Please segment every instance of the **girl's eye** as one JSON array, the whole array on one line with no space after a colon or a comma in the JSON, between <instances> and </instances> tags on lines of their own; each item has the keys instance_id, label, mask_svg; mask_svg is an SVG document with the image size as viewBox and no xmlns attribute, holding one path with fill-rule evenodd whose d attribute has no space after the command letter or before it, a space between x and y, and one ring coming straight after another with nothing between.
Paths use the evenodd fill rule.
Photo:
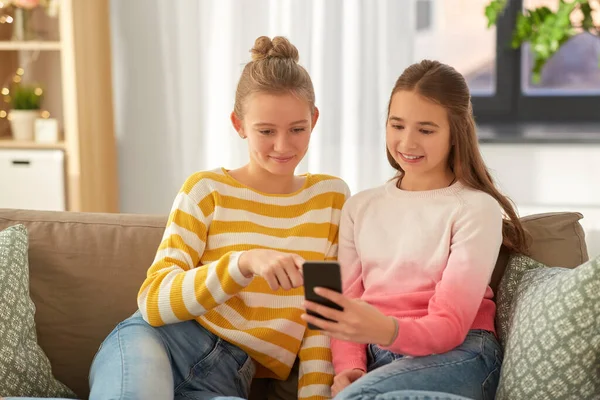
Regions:
<instances>
[{"instance_id":1,"label":"girl's eye","mask_svg":"<svg viewBox=\"0 0 600 400\"><path fill-rule=\"evenodd\" d=\"M293 133L300 133L305 131L307 129L305 128L294 128L292 129Z\"/></svg>"},{"instance_id":2,"label":"girl's eye","mask_svg":"<svg viewBox=\"0 0 600 400\"><path fill-rule=\"evenodd\" d=\"M270 130L259 130L259 134L260 133L264 135L269 135L274 131Z\"/></svg>"},{"instance_id":3,"label":"girl's eye","mask_svg":"<svg viewBox=\"0 0 600 400\"><path fill-rule=\"evenodd\" d=\"M392 123L392 128L398 130L400 130L404 129L404 126L400 125L393 125Z\"/></svg>"},{"instance_id":4,"label":"girl's eye","mask_svg":"<svg viewBox=\"0 0 600 400\"><path fill-rule=\"evenodd\" d=\"M420 132L427 135L430 134L434 133L435 132L431 130L421 129Z\"/></svg>"}]
</instances>

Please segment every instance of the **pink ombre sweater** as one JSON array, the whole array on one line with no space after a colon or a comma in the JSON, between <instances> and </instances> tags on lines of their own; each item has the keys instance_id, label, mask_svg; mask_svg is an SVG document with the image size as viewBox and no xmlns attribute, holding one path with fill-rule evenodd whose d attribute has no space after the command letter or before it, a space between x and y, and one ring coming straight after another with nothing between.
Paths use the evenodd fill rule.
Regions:
<instances>
[{"instance_id":1,"label":"pink ombre sweater","mask_svg":"<svg viewBox=\"0 0 600 400\"><path fill-rule=\"evenodd\" d=\"M406 191L396 188L394 181L383 186L358 193L347 201L342 212L339 235L339 261L341 265L345 295L364 300L398 321L399 329L397 339L386 349L404 355L421 356L447 352L462 343L470 329L483 329L494 331L495 304L492 300L493 294L489 284L502 241L502 210L497 201L486 193L471 189L458 182L447 188L427 191ZM333 361L336 373L353 368L366 370L366 345L332 340Z\"/></svg>"}]
</instances>

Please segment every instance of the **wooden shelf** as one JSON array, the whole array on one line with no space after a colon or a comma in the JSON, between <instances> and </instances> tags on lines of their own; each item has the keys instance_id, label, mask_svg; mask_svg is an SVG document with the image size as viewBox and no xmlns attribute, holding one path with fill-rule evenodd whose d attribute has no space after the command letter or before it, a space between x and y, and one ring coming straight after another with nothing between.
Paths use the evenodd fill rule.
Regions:
<instances>
[{"instance_id":1,"label":"wooden shelf","mask_svg":"<svg viewBox=\"0 0 600 400\"><path fill-rule=\"evenodd\" d=\"M44 106L59 123L62 141L57 143L43 143L16 141L6 136L9 131L8 120L0 117L0 150L4 152L14 149L37 151L55 149L66 152L65 165L66 201L67 211L104 212L118 212L119 207L117 159L112 98L112 72L110 40L110 0L60 0L58 19L48 17L41 11L34 18L36 31L45 32L43 39L30 41L11 41L11 27L0 23L0 76L11 77L20 65L27 69L27 78L33 82L41 82L44 88ZM28 65L23 66L29 57L40 55Z\"/></svg>"},{"instance_id":2,"label":"wooden shelf","mask_svg":"<svg viewBox=\"0 0 600 400\"><path fill-rule=\"evenodd\" d=\"M55 143L39 143L32 141L18 141L14 140L10 137L0 137L0 149L58 149L65 150L65 143L62 141Z\"/></svg>"},{"instance_id":3,"label":"wooden shelf","mask_svg":"<svg viewBox=\"0 0 600 400\"><path fill-rule=\"evenodd\" d=\"M7 51L17 51L21 50L36 51L57 51L61 50L62 46L61 42L57 41L0 41L0 50Z\"/></svg>"}]
</instances>

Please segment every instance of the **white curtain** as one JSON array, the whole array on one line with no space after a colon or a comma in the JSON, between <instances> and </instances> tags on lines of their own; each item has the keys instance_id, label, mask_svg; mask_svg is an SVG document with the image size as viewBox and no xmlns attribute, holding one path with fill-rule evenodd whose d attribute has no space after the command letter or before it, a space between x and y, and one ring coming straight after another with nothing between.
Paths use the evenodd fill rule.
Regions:
<instances>
[{"instance_id":1,"label":"white curtain","mask_svg":"<svg viewBox=\"0 0 600 400\"><path fill-rule=\"evenodd\" d=\"M312 76L321 117L313 134L309 152L297 172L329 173L345 178L353 192L381 184L393 174L385 156L384 128L388 98L395 81L404 68L412 62L412 45L414 6L412 0L227 0L111 0L111 13L113 57L114 103L119 154L121 212L166 214L181 183L191 172L218 167L236 168L248 161L246 143L234 133L229 121L237 81L245 63L251 59L249 51L258 35L285 35L299 49L300 61Z\"/></svg>"}]
</instances>

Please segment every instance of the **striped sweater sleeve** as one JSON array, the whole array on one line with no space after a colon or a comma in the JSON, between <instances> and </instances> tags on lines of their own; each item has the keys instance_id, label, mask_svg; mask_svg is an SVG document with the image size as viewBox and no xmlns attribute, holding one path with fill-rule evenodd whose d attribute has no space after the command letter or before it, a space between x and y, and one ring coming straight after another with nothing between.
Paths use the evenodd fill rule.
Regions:
<instances>
[{"instance_id":1,"label":"striped sweater sleeve","mask_svg":"<svg viewBox=\"0 0 600 400\"><path fill-rule=\"evenodd\" d=\"M315 400L327 399L331 398L331 386L333 385L334 371L332 360L330 344L330 339L318 331L312 330L307 330L301 346L299 356L300 360L299 371L299 387L298 398L302 400L306 399ZM337 260L338 246L338 230L337 225L335 225L334 239L325 257L325 260Z\"/></svg>"},{"instance_id":2,"label":"striped sweater sleeve","mask_svg":"<svg viewBox=\"0 0 600 400\"><path fill-rule=\"evenodd\" d=\"M138 296L138 306L145 320L152 326L159 326L194 319L226 301L250 283L253 278L246 278L239 269L238 260L241 252L228 252L217 260L205 265L199 265L206 244L208 227L214 210L214 204L210 190L203 189L202 178L192 175L185 183L174 201L164 234L153 263L147 272L147 276L140 289Z\"/></svg>"},{"instance_id":3,"label":"striped sweater sleeve","mask_svg":"<svg viewBox=\"0 0 600 400\"><path fill-rule=\"evenodd\" d=\"M300 349L299 356L300 362L299 366L298 397L299 400L319 400L331 398L331 386L333 385L334 371L331 359L330 341L328 337L317 331L307 330Z\"/></svg>"},{"instance_id":4,"label":"striped sweater sleeve","mask_svg":"<svg viewBox=\"0 0 600 400\"><path fill-rule=\"evenodd\" d=\"M341 209L343 205L342 203L339 210L334 210L332 217L332 221L330 235L330 242L331 244L325 255L325 261L338 261L339 236L339 232L341 215ZM346 184L342 180L344 199L343 197L344 204L351 195L350 190Z\"/></svg>"}]
</instances>

